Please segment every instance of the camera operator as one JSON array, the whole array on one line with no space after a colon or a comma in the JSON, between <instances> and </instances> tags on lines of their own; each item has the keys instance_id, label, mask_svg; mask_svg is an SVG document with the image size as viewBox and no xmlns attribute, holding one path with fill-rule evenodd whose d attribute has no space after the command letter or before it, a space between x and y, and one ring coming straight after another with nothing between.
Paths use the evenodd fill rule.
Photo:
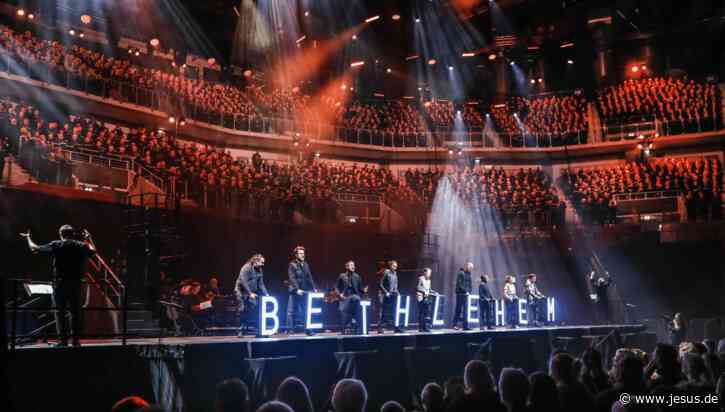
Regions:
<instances>
[{"instance_id":1,"label":"camera operator","mask_svg":"<svg viewBox=\"0 0 725 412\"><path fill-rule=\"evenodd\" d=\"M80 235L83 241L74 240L75 231L71 225L62 225L59 230L59 239L44 245L37 245L33 241L29 232L19 234L26 239L31 252L52 254L53 260L54 273L53 280L54 285L52 298L55 311L56 326L59 339L58 347L67 347L68 339L67 320L65 315L68 310L71 315L73 338L73 346L80 346L81 321L80 314L81 281L85 274L87 260L97 252L90 234L87 230L83 230Z\"/></svg>"}]
</instances>

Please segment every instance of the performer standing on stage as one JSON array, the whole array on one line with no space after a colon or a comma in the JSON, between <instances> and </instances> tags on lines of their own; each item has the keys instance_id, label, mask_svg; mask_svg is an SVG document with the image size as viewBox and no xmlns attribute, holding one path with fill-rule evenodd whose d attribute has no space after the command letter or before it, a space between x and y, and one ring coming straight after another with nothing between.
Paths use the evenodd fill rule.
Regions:
<instances>
[{"instance_id":1,"label":"performer standing on stage","mask_svg":"<svg viewBox=\"0 0 725 412\"><path fill-rule=\"evenodd\" d=\"M459 271L456 278L455 288L456 302L454 316L452 322L453 329L457 330L459 329L458 325L459 321L463 323L463 330L470 330L466 310L468 297L472 291L472 275L471 273L474 268L474 264L471 262L467 262Z\"/></svg>"},{"instance_id":2,"label":"performer standing on stage","mask_svg":"<svg viewBox=\"0 0 725 412\"><path fill-rule=\"evenodd\" d=\"M394 318L395 306L398 294L399 296L397 271L398 265L397 261L392 260L388 262L388 267L384 272L379 285L379 296L380 306L378 328L378 333L382 334L386 325L390 326L395 324ZM401 333L402 329L396 326L394 326L394 333Z\"/></svg>"},{"instance_id":3,"label":"performer standing on stage","mask_svg":"<svg viewBox=\"0 0 725 412\"><path fill-rule=\"evenodd\" d=\"M250 323L254 324L258 329L259 296L267 296L269 295L264 282L263 268L265 263L265 258L260 254L254 254L242 267L236 282L234 292L239 302L240 326L238 333L239 338L243 336Z\"/></svg>"},{"instance_id":4,"label":"performer standing on stage","mask_svg":"<svg viewBox=\"0 0 725 412\"><path fill-rule=\"evenodd\" d=\"M518 298L515 284L517 279L511 275L507 275L505 279L504 291L506 323L512 328L516 328L518 324Z\"/></svg>"},{"instance_id":5,"label":"performer standing on stage","mask_svg":"<svg viewBox=\"0 0 725 412\"><path fill-rule=\"evenodd\" d=\"M432 310L433 300L437 294L436 292L431 289L431 284L432 270L427 267L423 269L423 274L418 277L416 296L418 303L418 323L420 332L431 332L432 314Z\"/></svg>"},{"instance_id":6,"label":"performer standing on stage","mask_svg":"<svg viewBox=\"0 0 725 412\"><path fill-rule=\"evenodd\" d=\"M682 313L677 312L672 320L668 319L667 328L670 334L671 343L675 348L679 348L679 345L687 339L687 333L688 327L687 322L682 314Z\"/></svg>"},{"instance_id":7,"label":"performer standing on stage","mask_svg":"<svg viewBox=\"0 0 725 412\"><path fill-rule=\"evenodd\" d=\"M305 325L306 303L306 294L310 292L316 292L317 288L314 281L308 264L305 260L305 248L302 246L298 246L293 250L294 258L290 263L288 267L288 290L289 294L287 312L287 329L288 333L298 329L298 325ZM305 330L307 335L312 335L315 333L311 330Z\"/></svg>"},{"instance_id":8,"label":"performer standing on stage","mask_svg":"<svg viewBox=\"0 0 725 412\"><path fill-rule=\"evenodd\" d=\"M367 287L363 287L360 275L355 272L355 262L351 260L345 264L345 272L339 275L335 289L341 299L339 303L339 307L341 314L341 331L344 333L346 327L354 317L356 321L356 328L358 333L362 333L362 322L363 322L360 302L363 294L367 291Z\"/></svg>"},{"instance_id":9,"label":"performer standing on stage","mask_svg":"<svg viewBox=\"0 0 725 412\"><path fill-rule=\"evenodd\" d=\"M537 275L534 273L530 273L527 277L525 284L525 294L527 301L529 325L540 326L542 310L542 304L546 297L538 290L537 283Z\"/></svg>"},{"instance_id":10,"label":"performer standing on stage","mask_svg":"<svg viewBox=\"0 0 725 412\"><path fill-rule=\"evenodd\" d=\"M490 329L494 329L495 322L494 315L494 298L488 286L489 279L488 275L481 275L478 291L479 297L480 325L481 331L485 328Z\"/></svg>"},{"instance_id":11,"label":"performer standing on stage","mask_svg":"<svg viewBox=\"0 0 725 412\"><path fill-rule=\"evenodd\" d=\"M86 229L82 231L83 242L72 239L76 231L69 225L62 225L59 230L60 240L56 240L44 245L37 245L32 241L30 231L19 234L26 239L32 253L47 253L52 255L54 272L53 279L53 291L52 300L55 312L56 327L59 339L58 347L66 347L68 343L68 330L66 315L66 311L70 311L72 327L72 344L76 347L80 346L80 338L82 323L80 318L81 312L81 282L85 273L87 260L97 252L90 234Z\"/></svg>"},{"instance_id":12,"label":"performer standing on stage","mask_svg":"<svg viewBox=\"0 0 725 412\"><path fill-rule=\"evenodd\" d=\"M592 293L591 298L594 304L595 319L597 323L602 324L609 323L610 314L609 313L609 301L607 297L607 290L610 284L610 278L597 275L596 271L592 270L589 276L589 280L592 287Z\"/></svg>"}]
</instances>

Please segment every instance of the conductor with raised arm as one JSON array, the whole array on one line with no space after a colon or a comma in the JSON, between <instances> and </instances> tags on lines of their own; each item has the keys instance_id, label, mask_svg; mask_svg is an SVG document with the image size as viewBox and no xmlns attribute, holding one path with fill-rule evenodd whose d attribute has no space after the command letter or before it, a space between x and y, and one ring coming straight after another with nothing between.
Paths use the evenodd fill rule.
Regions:
<instances>
[{"instance_id":1,"label":"conductor with raised arm","mask_svg":"<svg viewBox=\"0 0 725 412\"><path fill-rule=\"evenodd\" d=\"M305 248L302 246L297 246L293 251L294 257L288 266L288 290L289 294L287 312L287 329L288 334L297 329L305 329L306 335L313 335L314 332L303 327L298 327L305 324L306 304L307 293L317 291L316 285L313 279L309 265L305 260Z\"/></svg>"},{"instance_id":2,"label":"conductor with raised arm","mask_svg":"<svg viewBox=\"0 0 725 412\"><path fill-rule=\"evenodd\" d=\"M59 339L58 347L66 347L68 343L68 328L66 316L66 311L70 312L72 329L72 344L76 347L80 346L81 322L80 316L81 282L84 276L86 269L87 260L97 252L90 234L87 230L83 230L80 235L81 241L72 239L77 232L69 225L62 225L59 230L59 239L43 245L37 245L31 238L30 231L19 234L26 239L31 252L48 254L52 255L53 275L53 292L52 299L55 312L56 327Z\"/></svg>"}]
</instances>

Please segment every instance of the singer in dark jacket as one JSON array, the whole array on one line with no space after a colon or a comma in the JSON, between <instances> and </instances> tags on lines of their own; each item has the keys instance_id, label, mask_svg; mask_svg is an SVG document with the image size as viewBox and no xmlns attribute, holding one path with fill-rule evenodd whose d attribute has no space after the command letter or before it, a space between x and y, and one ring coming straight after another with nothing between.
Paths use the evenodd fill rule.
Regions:
<instances>
[{"instance_id":1,"label":"singer in dark jacket","mask_svg":"<svg viewBox=\"0 0 725 412\"><path fill-rule=\"evenodd\" d=\"M489 279L488 275L483 274L480 279L480 283L478 289L479 298L480 324L481 329L487 328L489 329L493 329L495 324L494 313L494 298L488 286Z\"/></svg>"},{"instance_id":2,"label":"singer in dark jacket","mask_svg":"<svg viewBox=\"0 0 725 412\"><path fill-rule=\"evenodd\" d=\"M287 331L291 333L291 331L305 329L306 301L307 293L316 291L317 288L311 273L309 265L305 260L305 248L301 246L297 246L294 250L294 258L290 263L288 267L288 290L289 294L287 312ZM306 330L307 335L312 335L314 331Z\"/></svg>"},{"instance_id":3,"label":"singer in dark jacket","mask_svg":"<svg viewBox=\"0 0 725 412\"><path fill-rule=\"evenodd\" d=\"M379 294L381 306L379 312L378 333L383 333L386 325L389 326L395 324L394 320L395 304L398 294L399 296L397 271L398 265L397 261L392 260L388 262L388 267L384 272L379 285ZM403 332L401 328L394 326L395 333Z\"/></svg>"},{"instance_id":4,"label":"singer in dark jacket","mask_svg":"<svg viewBox=\"0 0 725 412\"><path fill-rule=\"evenodd\" d=\"M235 284L235 294L239 303L240 319L240 325L239 336L243 336L245 329L251 324L255 324L258 318L259 302L259 296L268 296L269 294L264 283L263 269L265 262L265 258L260 254L255 254L245 263L241 269Z\"/></svg>"},{"instance_id":5,"label":"singer in dark jacket","mask_svg":"<svg viewBox=\"0 0 725 412\"><path fill-rule=\"evenodd\" d=\"M346 271L339 275L335 288L341 299L339 303L339 307L341 314L341 330L344 332L346 326L350 323L353 318L356 320L356 328L359 333L362 329L362 315L360 303L362 295L365 293L366 288L363 288L360 275L355 272L355 261L348 261L345 266Z\"/></svg>"},{"instance_id":6,"label":"singer in dark jacket","mask_svg":"<svg viewBox=\"0 0 725 412\"><path fill-rule=\"evenodd\" d=\"M456 301L454 316L452 322L453 329L458 329L458 323L461 322L464 330L470 330L466 310L468 297L472 291L472 275L471 273L474 268L474 264L471 262L467 262L459 271L456 277L455 289Z\"/></svg>"}]
</instances>

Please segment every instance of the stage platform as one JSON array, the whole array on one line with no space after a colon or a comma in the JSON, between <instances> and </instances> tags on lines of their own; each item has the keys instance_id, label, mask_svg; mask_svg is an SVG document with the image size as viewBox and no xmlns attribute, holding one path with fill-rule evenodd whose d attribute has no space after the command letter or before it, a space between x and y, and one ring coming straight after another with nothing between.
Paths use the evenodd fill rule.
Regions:
<instances>
[{"instance_id":1,"label":"stage platform","mask_svg":"<svg viewBox=\"0 0 725 412\"><path fill-rule=\"evenodd\" d=\"M167 411L212 411L215 384L224 378L239 377L249 384L255 406L273 397L275 389L281 380L290 375L298 376L308 384L317 409L324 410L332 384L343 377L359 377L369 385L370 399L368 411L379 410L380 403L394 398L410 408L413 394L418 393L425 383L435 381L440 383L452 376L460 376L466 361L476 358L490 361L495 372L506 366L517 366L528 372L545 369L551 350L564 349L576 354L595 344L608 360L617 348L625 346L652 350L656 340L654 333L648 333L643 325L587 325L530 328L460 331L442 329L429 333L410 332L398 334L343 335L323 332L311 337L303 335L281 335L268 338L206 337L180 337L129 339L124 347L119 339L83 341L83 347L57 349L44 344L26 345L10 354L8 373L11 400L18 411L51 409L70 402L83 404L81 410L106 410L121 397L134 394L164 405Z\"/></svg>"}]
</instances>

